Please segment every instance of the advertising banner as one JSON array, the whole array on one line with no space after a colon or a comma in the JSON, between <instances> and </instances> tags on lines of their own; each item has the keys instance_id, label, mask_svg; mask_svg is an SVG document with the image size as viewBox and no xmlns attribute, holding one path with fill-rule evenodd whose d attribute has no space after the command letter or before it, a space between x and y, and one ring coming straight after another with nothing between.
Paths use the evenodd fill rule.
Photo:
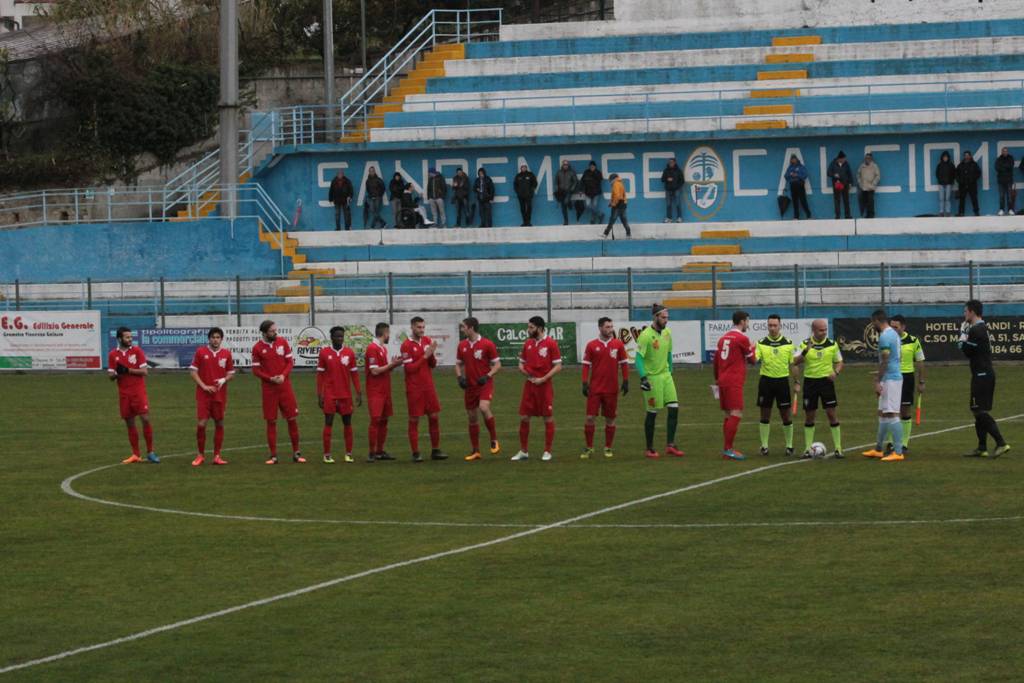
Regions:
<instances>
[{"instance_id":1,"label":"advertising banner","mask_svg":"<svg viewBox=\"0 0 1024 683\"><path fill-rule=\"evenodd\" d=\"M518 360L523 344L527 338L527 325L524 321L510 323L481 323L479 331L481 335L489 339L496 345L502 364L507 367L514 367L518 364ZM548 323L547 334L557 341L564 365L574 365L578 363L578 356L576 326L575 322L567 323Z\"/></svg>"},{"instance_id":2,"label":"advertising banner","mask_svg":"<svg viewBox=\"0 0 1024 683\"><path fill-rule=\"evenodd\" d=\"M717 348L718 340L734 327L731 320L704 321L704 362L712 362ZM811 325L813 319L782 319L782 334L796 344L811 336ZM767 335L767 320L751 318L746 335L754 344Z\"/></svg>"},{"instance_id":3,"label":"advertising banner","mask_svg":"<svg viewBox=\"0 0 1024 683\"><path fill-rule=\"evenodd\" d=\"M100 311L19 311L0 314L0 369L39 370L100 369L103 365L100 320Z\"/></svg>"},{"instance_id":4,"label":"advertising banner","mask_svg":"<svg viewBox=\"0 0 1024 683\"><path fill-rule=\"evenodd\" d=\"M907 318L907 332L920 338L926 359L930 361L963 361L965 357L957 344L960 334L962 319L936 316ZM834 320L835 338L844 356L847 361L877 361L877 346L878 334L869 320L862 318L838 318ZM1024 360L1024 317L995 317L986 321L990 334L993 360Z\"/></svg>"}]
</instances>

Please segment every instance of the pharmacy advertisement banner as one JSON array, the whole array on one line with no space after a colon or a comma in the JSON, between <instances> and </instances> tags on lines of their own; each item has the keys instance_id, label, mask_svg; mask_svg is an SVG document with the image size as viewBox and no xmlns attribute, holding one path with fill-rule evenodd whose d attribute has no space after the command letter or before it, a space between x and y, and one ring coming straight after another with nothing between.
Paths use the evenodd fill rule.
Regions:
<instances>
[{"instance_id":1,"label":"pharmacy advertisement banner","mask_svg":"<svg viewBox=\"0 0 1024 683\"><path fill-rule=\"evenodd\" d=\"M705 362L712 362L719 340L728 332L733 329L734 325L731 320L724 320L704 321L704 356ZM783 318L781 334L797 344L811 336L811 325L814 319L789 319ZM755 343L767 335L767 320L751 318L746 334L751 341Z\"/></svg>"},{"instance_id":2,"label":"pharmacy advertisement banner","mask_svg":"<svg viewBox=\"0 0 1024 683\"><path fill-rule=\"evenodd\" d=\"M102 367L102 346L100 320L100 311L28 311L8 312L0 314L0 369L35 370L79 370L98 369Z\"/></svg>"},{"instance_id":3,"label":"pharmacy advertisement banner","mask_svg":"<svg viewBox=\"0 0 1024 683\"><path fill-rule=\"evenodd\" d=\"M906 319L908 332L920 338L926 361L966 361L965 357L958 345L961 330L962 318L936 316L932 317L910 317ZM877 361L878 345L878 334L869 320L864 318L839 318L834 320L835 336L846 361ZM986 320L989 329L993 360L1024 360L1024 317L994 317Z\"/></svg>"},{"instance_id":4,"label":"pharmacy advertisement banner","mask_svg":"<svg viewBox=\"0 0 1024 683\"><path fill-rule=\"evenodd\" d=\"M517 367L519 355L528 336L526 322L515 322L513 323L481 323L479 327L480 334L489 339L496 345L501 362L506 367ZM557 341L564 365L574 365L578 363L576 322L567 323L548 323L547 334Z\"/></svg>"}]
</instances>

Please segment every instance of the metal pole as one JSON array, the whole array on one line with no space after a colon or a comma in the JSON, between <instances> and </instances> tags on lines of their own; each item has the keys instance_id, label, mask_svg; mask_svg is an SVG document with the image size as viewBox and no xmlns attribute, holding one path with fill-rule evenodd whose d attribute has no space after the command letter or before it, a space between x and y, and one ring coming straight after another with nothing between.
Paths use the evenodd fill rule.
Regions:
<instances>
[{"instance_id":1,"label":"metal pole","mask_svg":"<svg viewBox=\"0 0 1024 683\"><path fill-rule=\"evenodd\" d=\"M241 301L240 280L240 276L236 275L235 288L236 310L236 325L240 327L242 323L241 320Z\"/></svg>"},{"instance_id":2,"label":"metal pole","mask_svg":"<svg viewBox=\"0 0 1024 683\"><path fill-rule=\"evenodd\" d=\"M545 272L546 282L546 310L548 323L552 322L552 283L551 270L547 268Z\"/></svg>"},{"instance_id":3,"label":"metal pole","mask_svg":"<svg viewBox=\"0 0 1024 683\"><path fill-rule=\"evenodd\" d=\"M160 327L162 328L166 327L165 320L166 315L165 302L165 280L163 276L161 276L159 282L159 307Z\"/></svg>"},{"instance_id":4,"label":"metal pole","mask_svg":"<svg viewBox=\"0 0 1024 683\"><path fill-rule=\"evenodd\" d=\"M324 71L324 102L329 105L334 102L334 47L333 24L333 0L323 0L322 7L322 20Z\"/></svg>"},{"instance_id":5,"label":"metal pole","mask_svg":"<svg viewBox=\"0 0 1024 683\"><path fill-rule=\"evenodd\" d=\"M798 264L793 264L793 273L794 281L793 279L794 291L794 317L800 317L800 299L799 276L799 268Z\"/></svg>"},{"instance_id":6,"label":"metal pole","mask_svg":"<svg viewBox=\"0 0 1024 683\"><path fill-rule=\"evenodd\" d=\"M92 308L92 285L91 278L87 278L86 284L87 290L87 308L90 309Z\"/></svg>"},{"instance_id":7,"label":"metal pole","mask_svg":"<svg viewBox=\"0 0 1024 683\"><path fill-rule=\"evenodd\" d=\"M886 298L885 293L885 264L883 261L880 266L880 274L881 296L881 307L884 307Z\"/></svg>"},{"instance_id":8,"label":"metal pole","mask_svg":"<svg viewBox=\"0 0 1024 683\"><path fill-rule=\"evenodd\" d=\"M310 271L309 278L309 289L310 307L309 326L315 326L316 320L315 286L315 274Z\"/></svg>"},{"instance_id":9,"label":"metal pole","mask_svg":"<svg viewBox=\"0 0 1024 683\"><path fill-rule=\"evenodd\" d=\"M712 315L713 319L718 319L717 308L717 293L715 287L717 279L717 265L711 265L711 287L712 309Z\"/></svg>"},{"instance_id":10,"label":"metal pole","mask_svg":"<svg viewBox=\"0 0 1024 683\"><path fill-rule=\"evenodd\" d=\"M974 300L974 273L973 260L969 260L968 265L968 275L969 295L968 299Z\"/></svg>"},{"instance_id":11,"label":"metal pole","mask_svg":"<svg viewBox=\"0 0 1024 683\"><path fill-rule=\"evenodd\" d=\"M387 272L387 302L388 318L389 324L394 324L394 302L393 279L393 272Z\"/></svg>"},{"instance_id":12,"label":"metal pole","mask_svg":"<svg viewBox=\"0 0 1024 683\"><path fill-rule=\"evenodd\" d=\"M473 300L472 271L467 271L466 276L466 303L467 317L473 317Z\"/></svg>"},{"instance_id":13,"label":"metal pole","mask_svg":"<svg viewBox=\"0 0 1024 683\"><path fill-rule=\"evenodd\" d=\"M237 217L237 202L235 185L238 181L238 107L238 69L237 0L220 0L219 37L220 95L219 106L219 182L222 186L221 199L221 217L231 219Z\"/></svg>"},{"instance_id":14,"label":"metal pole","mask_svg":"<svg viewBox=\"0 0 1024 683\"><path fill-rule=\"evenodd\" d=\"M15 283L15 310L20 311L20 280L16 278Z\"/></svg>"},{"instance_id":15,"label":"metal pole","mask_svg":"<svg viewBox=\"0 0 1024 683\"><path fill-rule=\"evenodd\" d=\"M361 0L360 5L361 27L361 38L362 64L363 74L365 75L367 71L367 43L366 20L366 0Z\"/></svg>"},{"instance_id":16,"label":"metal pole","mask_svg":"<svg viewBox=\"0 0 1024 683\"><path fill-rule=\"evenodd\" d=\"M633 272L631 267L628 267L626 272L627 282L627 304L628 312L627 316L631 319L633 315L633 309L634 305L633 296Z\"/></svg>"}]
</instances>

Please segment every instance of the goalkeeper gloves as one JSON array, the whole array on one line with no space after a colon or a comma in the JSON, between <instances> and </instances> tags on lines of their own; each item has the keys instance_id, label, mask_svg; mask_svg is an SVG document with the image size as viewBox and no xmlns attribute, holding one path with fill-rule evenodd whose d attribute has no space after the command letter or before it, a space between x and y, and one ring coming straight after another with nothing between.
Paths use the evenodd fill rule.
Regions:
<instances>
[{"instance_id":1,"label":"goalkeeper gloves","mask_svg":"<svg viewBox=\"0 0 1024 683\"><path fill-rule=\"evenodd\" d=\"M124 375L129 373L129 369L122 364L118 363L116 366L116 373L119 375Z\"/></svg>"},{"instance_id":2,"label":"goalkeeper gloves","mask_svg":"<svg viewBox=\"0 0 1024 683\"><path fill-rule=\"evenodd\" d=\"M649 381L646 376L641 378L640 385L641 390L647 392L651 391L651 386Z\"/></svg>"},{"instance_id":3,"label":"goalkeeper gloves","mask_svg":"<svg viewBox=\"0 0 1024 683\"><path fill-rule=\"evenodd\" d=\"M589 383L587 382L583 382L582 385L582 395L586 397L590 396L589 395Z\"/></svg>"},{"instance_id":4,"label":"goalkeeper gloves","mask_svg":"<svg viewBox=\"0 0 1024 683\"><path fill-rule=\"evenodd\" d=\"M477 384L481 386L485 385L489 380L491 378L487 375L486 375L479 377L477 380Z\"/></svg>"},{"instance_id":5,"label":"goalkeeper gloves","mask_svg":"<svg viewBox=\"0 0 1024 683\"><path fill-rule=\"evenodd\" d=\"M624 396L628 394L629 390L629 384L628 380L623 380L622 384L621 385L621 394Z\"/></svg>"},{"instance_id":6,"label":"goalkeeper gloves","mask_svg":"<svg viewBox=\"0 0 1024 683\"><path fill-rule=\"evenodd\" d=\"M460 388L464 389L468 388L468 379L464 376L460 376L456 379Z\"/></svg>"}]
</instances>

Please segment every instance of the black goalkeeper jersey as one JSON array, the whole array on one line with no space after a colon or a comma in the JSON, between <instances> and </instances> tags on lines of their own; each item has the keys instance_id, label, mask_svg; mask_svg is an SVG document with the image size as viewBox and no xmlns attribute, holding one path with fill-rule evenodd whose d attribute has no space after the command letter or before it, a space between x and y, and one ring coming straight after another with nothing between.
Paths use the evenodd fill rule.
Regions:
<instances>
[{"instance_id":1,"label":"black goalkeeper jersey","mask_svg":"<svg viewBox=\"0 0 1024 683\"><path fill-rule=\"evenodd\" d=\"M976 376L981 375L993 375L991 344L986 324L983 320L979 320L969 328L966 339L961 346L963 352L969 360L971 372Z\"/></svg>"}]
</instances>

